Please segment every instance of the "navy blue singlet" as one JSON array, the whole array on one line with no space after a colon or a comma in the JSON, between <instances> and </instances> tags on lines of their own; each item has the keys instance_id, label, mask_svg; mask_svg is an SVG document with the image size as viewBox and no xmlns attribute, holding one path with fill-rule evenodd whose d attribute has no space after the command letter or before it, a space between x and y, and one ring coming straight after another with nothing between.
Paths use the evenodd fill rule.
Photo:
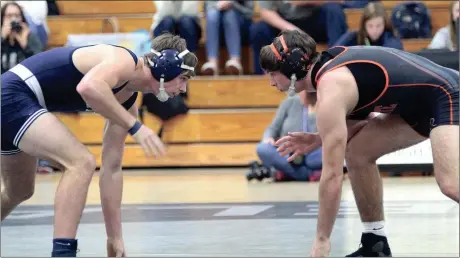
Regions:
<instances>
[{"instance_id":1,"label":"navy blue singlet","mask_svg":"<svg viewBox=\"0 0 460 258\"><path fill-rule=\"evenodd\" d=\"M84 76L75 66L72 60L72 55L76 49L82 47L61 47L37 54L25 60L8 71L1 75L2 90L1 95L1 120L2 128L1 133L2 141L1 151L2 155L14 154L20 152L18 148L18 144L28 127L42 114L48 112L74 112L90 110L85 102L76 90L76 87ZM137 91L127 101L122 104L127 110L135 103L137 96ZM125 48L132 56L136 65L138 60L136 55L130 50ZM114 94L121 90L128 82L123 85L112 90Z\"/></svg>"}]
</instances>

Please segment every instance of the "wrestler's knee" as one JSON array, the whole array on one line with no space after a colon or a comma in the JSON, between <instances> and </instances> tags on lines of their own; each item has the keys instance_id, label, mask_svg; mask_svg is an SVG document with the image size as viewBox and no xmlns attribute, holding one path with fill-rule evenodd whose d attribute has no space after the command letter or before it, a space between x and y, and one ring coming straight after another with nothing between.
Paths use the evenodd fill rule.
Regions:
<instances>
[{"instance_id":1,"label":"wrestler's knee","mask_svg":"<svg viewBox=\"0 0 460 258\"><path fill-rule=\"evenodd\" d=\"M82 176L88 177L92 177L96 169L96 159L94 155L85 149L84 151L80 151L80 152L73 156L71 161L64 164L65 170L72 173L77 173L81 175Z\"/></svg>"},{"instance_id":2,"label":"wrestler's knee","mask_svg":"<svg viewBox=\"0 0 460 258\"><path fill-rule=\"evenodd\" d=\"M459 161L458 157L459 153L459 149L458 145L459 139L458 126L453 126L450 125L446 126L439 126L433 129L430 134L433 157L434 172L436 180L442 193L448 197L457 201L458 203L459 197Z\"/></svg>"},{"instance_id":3,"label":"wrestler's knee","mask_svg":"<svg viewBox=\"0 0 460 258\"><path fill-rule=\"evenodd\" d=\"M446 196L454 200L459 201L459 189L458 174L454 171L441 171L440 171L439 167L437 171L435 168L435 177L438 184L442 193Z\"/></svg>"},{"instance_id":4,"label":"wrestler's knee","mask_svg":"<svg viewBox=\"0 0 460 258\"><path fill-rule=\"evenodd\" d=\"M35 188L35 186L34 182L30 182L24 181L21 185L17 185L13 186L13 185L6 184L5 183L3 192L7 195L10 200L16 203L20 203L29 199L33 196Z\"/></svg>"},{"instance_id":5,"label":"wrestler's knee","mask_svg":"<svg viewBox=\"0 0 460 258\"><path fill-rule=\"evenodd\" d=\"M454 200L459 201L459 196L458 181L456 182L454 181L455 179L444 178L438 181L438 182L441 192L446 196Z\"/></svg>"},{"instance_id":6,"label":"wrestler's knee","mask_svg":"<svg viewBox=\"0 0 460 258\"><path fill-rule=\"evenodd\" d=\"M359 142L358 141L354 141L352 140L347 146L345 154L345 158L346 162L348 168L362 168L376 163L376 161L379 157Z\"/></svg>"}]
</instances>

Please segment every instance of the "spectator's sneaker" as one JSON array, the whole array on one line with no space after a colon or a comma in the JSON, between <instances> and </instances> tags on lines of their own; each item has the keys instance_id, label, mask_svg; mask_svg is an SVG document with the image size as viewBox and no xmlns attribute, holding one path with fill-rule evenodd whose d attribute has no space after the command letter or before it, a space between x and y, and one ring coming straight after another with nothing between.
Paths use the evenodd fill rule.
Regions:
<instances>
[{"instance_id":1,"label":"spectator's sneaker","mask_svg":"<svg viewBox=\"0 0 460 258\"><path fill-rule=\"evenodd\" d=\"M313 182L319 181L321 177L322 170L316 170L312 172L311 175L309 175L308 181Z\"/></svg>"},{"instance_id":2,"label":"spectator's sneaker","mask_svg":"<svg viewBox=\"0 0 460 258\"><path fill-rule=\"evenodd\" d=\"M39 163L39 165L37 169L37 173L42 174L49 174L54 172L54 168L50 165L50 163L44 160L40 160Z\"/></svg>"},{"instance_id":3,"label":"spectator's sneaker","mask_svg":"<svg viewBox=\"0 0 460 258\"><path fill-rule=\"evenodd\" d=\"M239 75L243 74L243 68L240 62L236 60L231 59L227 61L225 65L225 71L227 75Z\"/></svg>"},{"instance_id":4,"label":"spectator's sneaker","mask_svg":"<svg viewBox=\"0 0 460 258\"><path fill-rule=\"evenodd\" d=\"M392 255L388 242L386 237L381 236L371 233L363 233L361 239L361 247L356 251L346 256L347 257L391 257Z\"/></svg>"},{"instance_id":5,"label":"spectator's sneaker","mask_svg":"<svg viewBox=\"0 0 460 258\"><path fill-rule=\"evenodd\" d=\"M40 174L49 174L54 172L53 168L46 166L39 166L37 169L37 173Z\"/></svg>"},{"instance_id":6,"label":"spectator's sneaker","mask_svg":"<svg viewBox=\"0 0 460 258\"><path fill-rule=\"evenodd\" d=\"M207 61L209 62L204 63L202 67L201 68L201 74L207 76L214 76L218 75L218 67L216 63Z\"/></svg>"},{"instance_id":7,"label":"spectator's sneaker","mask_svg":"<svg viewBox=\"0 0 460 258\"><path fill-rule=\"evenodd\" d=\"M287 179L287 178L283 172L278 170L277 172L276 170L273 176L273 181L279 181L277 182L284 181Z\"/></svg>"},{"instance_id":8,"label":"spectator's sneaker","mask_svg":"<svg viewBox=\"0 0 460 258\"><path fill-rule=\"evenodd\" d=\"M273 168L271 171L271 176L270 176L273 182L284 182L295 181L295 180L285 174L283 171L277 170Z\"/></svg>"}]
</instances>

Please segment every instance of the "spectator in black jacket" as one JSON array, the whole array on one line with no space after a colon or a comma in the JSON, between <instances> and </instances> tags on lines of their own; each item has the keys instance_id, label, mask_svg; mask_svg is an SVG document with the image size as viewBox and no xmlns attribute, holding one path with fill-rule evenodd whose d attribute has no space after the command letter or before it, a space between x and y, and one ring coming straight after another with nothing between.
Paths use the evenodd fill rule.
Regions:
<instances>
[{"instance_id":1,"label":"spectator in black jacket","mask_svg":"<svg viewBox=\"0 0 460 258\"><path fill-rule=\"evenodd\" d=\"M380 2L370 2L365 7L363 11L363 15L361 18L360 27L358 31L347 32L338 39L334 46L344 46L367 45L388 47L403 50L403 46L401 41L395 34L390 20L382 3Z\"/></svg>"},{"instance_id":2,"label":"spectator in black jacket","mask_svg":"<svg viewBox=\"0 0 460 258\"><path fill-rule=\"evenodd\" d=\"M25 59L31 56L43 51L43 47L39 39L35 34L31 33L22 8L16 3L10 2L3 5L1 9L1 72L2 74Z\"/></svg>"}]
</instances>

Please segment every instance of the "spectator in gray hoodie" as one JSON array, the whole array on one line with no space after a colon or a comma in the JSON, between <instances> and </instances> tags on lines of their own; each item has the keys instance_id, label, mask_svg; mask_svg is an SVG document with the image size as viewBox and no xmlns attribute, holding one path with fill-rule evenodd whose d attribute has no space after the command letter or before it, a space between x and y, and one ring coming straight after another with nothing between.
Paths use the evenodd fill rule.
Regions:
<instances>
[{"instance_id":1,"label":"spectator in gray hoodie","mask_svg":"<svg viewBox=\"0 0 460 258\"><path fill-rule=\"evenodd\" d=\"M308 132L313 133L317 132L316 123L315 107L316 101L316 93L309 93L303 91L296 96L285 99L280 105L272 122L265 131L262 140L257 146L257 153L262 162L262 165L266 167L272 167L276 170L275 180L283 180L287 179L299 181L318 181L322 167L322 149L321 147L307 154L302 159L291 162L287 162L288 156L280 156L275 145L275 141L291 132Z\"/></svg>"}]
</instances>

